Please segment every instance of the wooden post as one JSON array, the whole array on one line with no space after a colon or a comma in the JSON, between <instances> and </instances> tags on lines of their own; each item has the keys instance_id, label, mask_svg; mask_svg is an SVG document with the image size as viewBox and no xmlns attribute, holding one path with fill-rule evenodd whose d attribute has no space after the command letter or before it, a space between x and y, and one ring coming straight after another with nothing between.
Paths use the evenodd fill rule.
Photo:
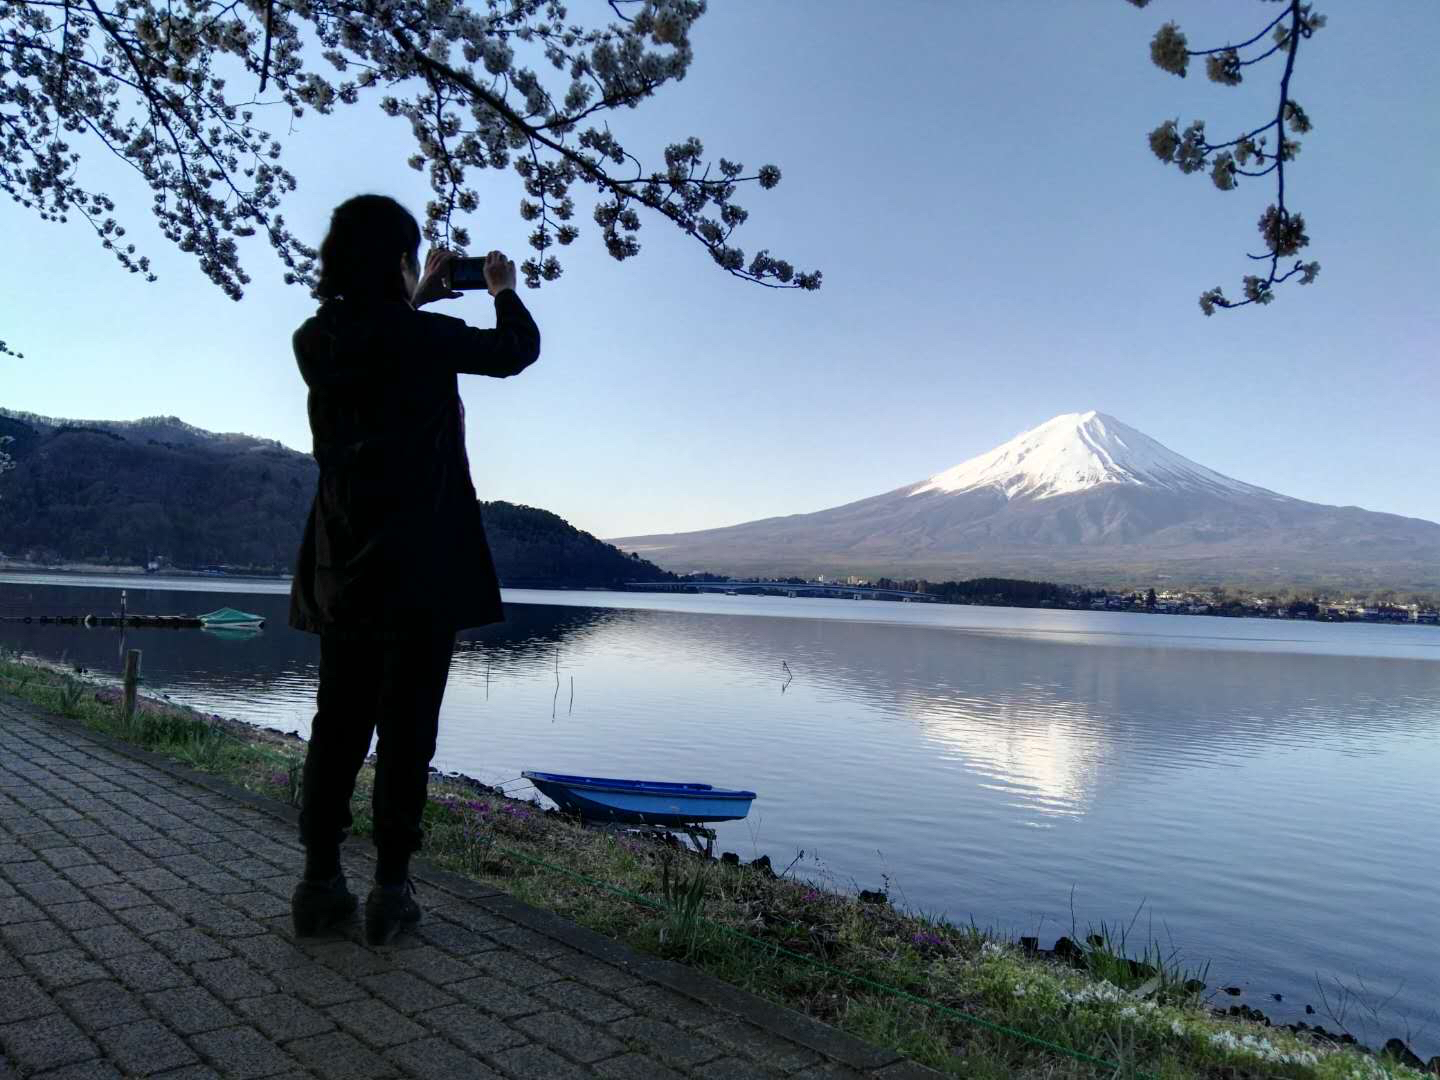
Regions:
<instances>
[{"instance_id":1,"label":"wooden post","mask_svg":"<svg viewBox=\"0 0 1440 1080\"><path fill-rule=\"evenodd\" d=\"M124 674L124 688L123 711L124 718L127 723L133 721L136 708L136 702L140 668L141 651L137 649L129 649L126 655Z\"/></svg>"}]
</instances>

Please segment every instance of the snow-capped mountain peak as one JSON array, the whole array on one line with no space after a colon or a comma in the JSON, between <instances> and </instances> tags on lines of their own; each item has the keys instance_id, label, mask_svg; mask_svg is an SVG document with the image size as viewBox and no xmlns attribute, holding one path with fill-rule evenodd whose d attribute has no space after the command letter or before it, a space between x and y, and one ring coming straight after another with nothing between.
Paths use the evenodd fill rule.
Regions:
<instances>
[{"instance_id":1,"label":"snow-capped mountain peak","mask_svg":"<svg viewBox=\"0 0 1440 1080\"><path fill-rule=\"evenodd\" d=\"M1150 437L1108 415L1093 411L1059 415L994 449L937 474L911 488L909 495L937 492L951 494L987 488L1002 492L1008 499L1023 498L1040 499L1080 492L1106 484L1123 484L1177 492L1204 492L1210 494L1278 497L1275 493L1232 479L1180 456Z\"/></svg>"}]
</instances>

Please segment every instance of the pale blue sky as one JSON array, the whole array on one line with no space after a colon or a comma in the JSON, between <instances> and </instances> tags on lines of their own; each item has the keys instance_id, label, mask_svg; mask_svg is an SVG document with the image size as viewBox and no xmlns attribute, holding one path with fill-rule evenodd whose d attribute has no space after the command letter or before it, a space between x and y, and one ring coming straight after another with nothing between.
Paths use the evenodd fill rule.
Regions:
<instances>
[{"instance_id":1,"label":"pale blue sky","mask_svg":"<svg viewBox=\"0 0 1440 1080\"><path fill-rule=\"evenodd\" d=\"M1292 90L1316 123L1289 175L1290 205L1305 215L1322 275L1313 287L1285 287L1273 306L1202 317L1195 297L1216 283L1235 294L1272 188L1259 181L1228 195L1153 160L1144 135L1163 118L1204 116L1226 138L1273 110L1273 81L1260 71L1238 90L1163 74L1148 61L1148 39L1165 18L1177 18L1195 46L1242 39L1268 19L1268 4L1161 0L1141 12L1121 0L898 2L717 0L694 33L696 60L688 79L613 124L648 161L667 143L695 133L712 153L784 169L781 187L750 196L741 242L825 271L825 288L814 294L769 291L724 276L695 244L647 220L642 256L621 266L604 255L585 203L562 281L524 294L545 334L542 362L513 381L462 379L478 493L545 507L602 536L689 529L832 506L926 478L1060 412L1101 408L1216 470L1298 497L1440 519L1440 440L1436 410L1440 78L1433 61L1440 5L1402 0L1320 3L1330 25L1303 47ZM149 286L115 267L80 226L47 226L6 204L0 334L28 355L0 366L0 404L56 416L123 419L166 412L208 429L250 431L308 450L303 388L289 351L289 333L315 306L304 290L281 285L279 266L259 241L247 255L254 281L242 303L227 301L179 252L148 242L162 281ZM426 183L406 166L408 131L364 105L300 122L287 153L302 186L286 218L318 241L333 204L362 190L386 191L421 212ZM514 177L481 177L482 206L471 223L477 244L525 253ZM88 164L127 208L133 236L148 240L147 195L97 155ZM491 317L487 297L437 307L483 324ZM580 18L609 11L599 0L574 0Z\"/></svg>"}]
</instances>

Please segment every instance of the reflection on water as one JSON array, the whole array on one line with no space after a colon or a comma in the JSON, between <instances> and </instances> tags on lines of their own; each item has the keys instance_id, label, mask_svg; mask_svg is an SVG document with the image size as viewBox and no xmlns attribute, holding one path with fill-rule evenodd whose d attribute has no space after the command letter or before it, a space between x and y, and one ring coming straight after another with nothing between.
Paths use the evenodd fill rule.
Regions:
<instances>
[{"instance_id":1,"label":"reflection on water","mask_svg":"<svg viewBox=\"0 0 1440 1080\"><path fill-rule=\"evenodd\" d=\"M1211 964L1212 983L1245 987L1247 1002L1285 1019L1320 1001L1316 985L1363 978L1376 996L1398 993L1377 1036L1411 1030L1426 1054L1440 1052L1440 908L1433 901L1439 841L1434 836L1440 733L1440 630L762 598L510 593L507 623L463 636L451 673L436 764L498 782L535 769L707 781L761 792L749 820L720 826L722 846L787 863L803 848L806 873L874 888L886 874L910 906L1049 939L1090 922L1126 920L1144 903L1134 934ZM180 612L229 604L265 614L271 627L254 639L222 642L196 632L95 630L0 624L0 643L114 673L124 646L143 648L147 686L209 710L305 733L313 707L317 642L285 628L285 587L210 597L130 584L130 611ZM117 586L93 589L0 580L0 614L98 612L118 605Z\"/></svg>"}]
</instances>

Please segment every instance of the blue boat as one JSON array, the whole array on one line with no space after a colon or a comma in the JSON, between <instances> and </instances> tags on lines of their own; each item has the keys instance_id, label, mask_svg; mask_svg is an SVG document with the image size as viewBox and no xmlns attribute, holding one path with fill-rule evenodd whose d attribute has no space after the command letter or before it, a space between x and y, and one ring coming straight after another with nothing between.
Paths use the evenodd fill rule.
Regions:
<instances>
[{"instance_id":1,"label":"blue boat","mask_svg":"<svg viewBox=\"0 0 1440 1080\"><path fill-rule=\"evenodd\" d=\"M740 820L746 817L757 793L749 791L721 789L700 783L679 783L581 776L530 771L521 774L563 810L576 811L583 819L665 826L679 826L714 821Z\"/></svg>"}]
</instances>

